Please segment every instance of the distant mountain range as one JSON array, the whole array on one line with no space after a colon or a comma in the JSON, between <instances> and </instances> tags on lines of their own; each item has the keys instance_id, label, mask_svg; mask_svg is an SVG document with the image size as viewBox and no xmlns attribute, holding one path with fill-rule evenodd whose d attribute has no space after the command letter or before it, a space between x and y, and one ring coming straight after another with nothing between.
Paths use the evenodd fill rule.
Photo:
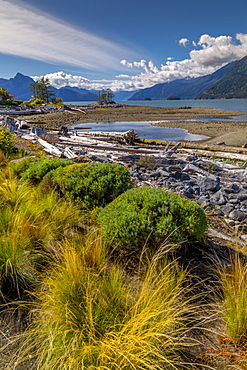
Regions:
<instances>
[{"instance_id":1,"label":"distant mountain range","mask_svg":"<svg viewBox=\"0 0 247 370\"><path fill-rule=\"evenodd\" d=\"M190 79L175 80L175 81L159 84L152 87L143 89L133 94L128 100L142 100L146 98L150 98L153 100L166 99L172 95L176 96L181 99L194 99L203 91L221 79L228 70L233 66L235 62L232 62L221 68L212 74L201 77Z\"/></svg>"},{"instance_id":2,"label":"distant mountain range","mask_svg":"<svg viewBox=\"0 0 247 370\"><path fill-rule=\"evenodd\" d=\"M30 90L30 85L35 81L31 77L25 76L18 72L14 78L6 79L0 78L0 87L4 88L12 95L13 95L16 100L24 100L22 101L28 100L32 97L32 93ZM65 101L98 101L98 95L89 91L85 89L75 88L68 86L67 87L63 87L59 89L53 88L57 97L61 97Z\"/></svg>"},{"instance_id":3,"label":"distant mountain range","mask_svg":"<svg viewBox=\"0 0 247 370\"><path fill-rule=\"evenodd\" d=\"M95 93L90 92L89 90L76 88L72 88L68 86L67 87L63 87L59 89L56 89L54 88L56 95L56 97L62 98L64 102L69 101L97 101L98 99L98 95Z\"/></svg>"},{"instance_id":4,"label":"distant mountain range","mask_svg":"<svg viewBox=\"0 0 247 370\"><path fill-rule=\"evenodd\" d=\"M30 90L30 85L35 81L30 77L24 75L18 72L15 77L8 79L0 78L0 87L4 88L17 100L21 100L25 101L29 100L32 96L32 92ZM76 87L66 86L58 89L54 87L53 88L56 94L56 97L62 98L64 102L75 101L98 101L98 91L92 90L92 91L85 89ZM133 93L133 91L120 91L115 93L114 94L114 100L127 100Z\"/></svg>"},{"instance_id":5,"label":"distant mountain range","mask_svg":"<svg viewBox=\"0 0 247 370\"><path fill-rule=\"evenodd\" d=\"M135 92L125 91L121 91L114 93L114 100L151 100L168 99L172 97L178 99L205 99L228 98L247 98L247 56L238 61L230 63L211 74L206 76L190 79L183 79L161 84L157 84L152 87L139 90ZM0 78L0 86L6 89L17 100L29 100L32 96L29 85L35 81L31 77L22 75L21 73L17 73L15 77L8 79ZM98 101L98 92L94 90L89 90L76 87L66 86L59 89L54 88L57 97L61 97L64 102L73 101Z\"/></svg>"}]
</instances>

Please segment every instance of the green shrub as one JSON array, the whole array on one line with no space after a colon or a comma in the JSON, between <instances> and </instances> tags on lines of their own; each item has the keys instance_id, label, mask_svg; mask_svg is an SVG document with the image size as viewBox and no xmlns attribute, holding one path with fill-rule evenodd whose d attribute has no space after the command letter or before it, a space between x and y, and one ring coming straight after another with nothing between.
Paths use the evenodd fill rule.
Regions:
<instances>
[{"instance_id":1,"label":"green shrub","mask_svg":"<svg viewBox=\"0 0 247 370\"><path fill-rule=\"evenodd\" d=\"M25 106L40 105L45 104L45 101L41 99L35 98L30 99L29 101L25 101L21 104Z\"/></svg>"},{"instance_id":2,"label":"green shrub","mask_svg":"<svg viewBox=\"0 0 247 370\"><path fill-rule=\"evenodd\" d=\"M171 193L166 192L160 189L147 187L143 188L137 188L129 190L120 196L102 210L99 214L98 219L101 229L102 234L107 243L113 243L123 250L132 251L141 249L148 240L148 245L156 247L168 238L173 242L187 242L203 239L207 226L206 217L202 208L195 203Z\"/></svg>"},{"instance_id":3,"label":"green shrub","mask_svg":"<svg viewBox=\"0 0 247 370\"><path fill-rule=\"evenodd\" d=\"M37 98L35 99L30 99L30 102L35 105L38 105L45 104L45 101L43 99L39 99Z\"/></svg>"},{"instance_id":4,"label":"green shrub","mask_svg":"<svg viewBox=\"0 0 247 370\"><path fill-rule=\"evenodd\" d=\"M98 206L104 206L128 189L130 185L130 172L124 167L116 164L96 163L91 163L80 165L76 164L62 168L61 167L50 173L44 180L43 185L48 183L69 200L78 204L82 209L92 209Z\"/></svg>"},{"instance_id":5,"label":"green shrub","mask_svg":"<svg viewBox=\"0 0 247 370\"><path fill-rule=\"evenodd\" d=\"M19 100L6 99L5 101L1 101L1 104L9 106L18 106L23 102Z\"/></svg>"},{"instance_id":6,"label":"green shrub","mask_svg":"<svg viewBox=\"0 0 247 370\"><path fill-rule=\"evenodd\" d=\"M30 167L36 163L41 161L42 159L43 158L33 156L29 156L27 157L26 157L11 161L9 164L9 167L12 174L18 178L20 178L25 171Z\"/></svg>"},{"instance_id":7,"label":"green shrub","mask_svg":"<svg viewBox=\"0 0 247 370\"><path fill-rule=\"evenodd\" d=\"M13 137L9 130L8 130L4 127L0 127L0 150L5 154L9 154L13 152L15 148L14 146Z\"/></svg>"},{"instance_id":8,"label":"green shrub","mask_svg":"<svg viewBox=\"0 0 247 370\"><path fill-rule=\"evenodd\" d=\"M25 106L31 106L32 104L31 105L30 101L23 101L22 105Z\"/></svg>"},{"instance_id":9,"label":"green shrub","mask_svg":"<svg viewBox=\"0 0 247 370\"><path fill-rule=\"evenodd\" d=\"M59 167L63 167L73 163L71 160L67 159L56 158L50 159L46 158L42 160L32 164L31 165L27 170L25 170L21 177L22 182L23 181L27 181L33 184L37 184L41 182L44 176L49 172Z\"/></svg>"}]
</instances>

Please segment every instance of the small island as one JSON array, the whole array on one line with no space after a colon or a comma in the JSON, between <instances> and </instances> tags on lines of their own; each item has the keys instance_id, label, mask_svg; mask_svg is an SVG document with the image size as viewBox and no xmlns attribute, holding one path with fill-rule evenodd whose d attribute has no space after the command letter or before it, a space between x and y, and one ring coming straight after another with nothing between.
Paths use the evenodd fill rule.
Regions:
<instances>
[{"instance_id":1,"label":"small island","mask_svg":"<svg viewBox=\"0 0 247 370\"><path fill-rule=\"evenodd\" d=\"M178 96L174 95L171 95L167 97L167 100L181 100Z\"/></svg>"}]
</instances>

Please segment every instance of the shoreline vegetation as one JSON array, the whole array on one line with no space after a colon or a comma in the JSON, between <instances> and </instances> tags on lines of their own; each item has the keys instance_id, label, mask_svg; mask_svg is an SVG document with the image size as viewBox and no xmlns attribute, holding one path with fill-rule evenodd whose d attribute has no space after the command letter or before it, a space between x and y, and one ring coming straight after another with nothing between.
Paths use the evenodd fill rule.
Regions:
<instances>
[{"instance_id":1,"label":"shoreline vegetation","mask_svg":"<svg viewBox=\"0 0 247 370\"><path fill-rule=\"evenodd\" d=\"M160 107L132 106L127 105L122 107L118 107L91 109L80 112L75 110L51 113L24 117L30 125L40 125L48 129L60 129L62 125L69 127L79 124L95 122L129 122L133 121L137 122L146 121L170 121L168 122L160 122L156 124L158 126L187 129L190 133L208 136L211 138L200 142L211 144L224 143L228 146L235 146L240 147L247 144L247 122L236 121L233 117L243 114L242 112L231 111L227 111L210 108L174 107ZM201 121L202 118L212 117L218 119L217 122ZM227 117L231 117L231 120L223 121Z\"/></svg>"},{"instance_id":2,"label":"shoreline vegetation","mask_svg":"<svg viewBox=\"0 0 247 370\"><path fill-rule=\"evenodd\" d=\"M125 165L117 158L113 163L107 162L107 156L82 156L81 161L51 157L30 140L26 140L32 149L29 153L16 149L16 144L22 140L12 135L5 127L0 127L0 368L8 370L173 370L247 370L247 270L246 266L247 244L241 233L247 233L246 214L236 208L234 215L242 217L236 229L213 211L220 208L222 198L227 199L226 206L247 208L247 187L233 176L226 175L226 181L220 183L220 173L225 172L216 164L202 161L193 153L185 159L167 152L167 162L150 155L141 156L131 167L129 160ZM67 111L25 117L29 124L52 130L92 121L115 121L170 120L179 126L182 120L213 116L219 119L215 127L215 139L219 137L217 127L224 124L223 117L242 113L200 108L153 108L127 107L94 109L83 112ZM178 192L164 184L181 184L201 180L188 189L187 194ZM214 199L213 209L196 203L189 190L196 196L204 195L204 203ZM244 130L247 123L231 122L230 129ZM189 171L183 171L185 162L190 165ZM212 234L212 230L222 232ZM230 239L222 236L232 235Z\"/></svg>"}]
</instances>

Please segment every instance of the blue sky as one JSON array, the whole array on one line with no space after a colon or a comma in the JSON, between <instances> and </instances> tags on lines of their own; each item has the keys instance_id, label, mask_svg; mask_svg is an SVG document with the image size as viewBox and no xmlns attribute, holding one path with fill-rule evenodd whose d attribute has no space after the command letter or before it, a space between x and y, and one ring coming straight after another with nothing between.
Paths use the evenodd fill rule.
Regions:
<instances>
[{"instance_id":1,"label":"blue sky","mask_svg":"<svg viewBox=\"0 0 247 370\"><path fill-rule=\"evenodd\" d=\"M0 77L7 78L13 77L17 72L36 77L47 75L56 87L70 85L86 88L110 87L114 90L133 90L180 78L195 77L211 73L232 60L238 60L247 54L247 0L209 0L205 1L195 0L151 0L127 0L123 1L115 0L51 0L0 0Z\"/></svg>"}]
</instances>

